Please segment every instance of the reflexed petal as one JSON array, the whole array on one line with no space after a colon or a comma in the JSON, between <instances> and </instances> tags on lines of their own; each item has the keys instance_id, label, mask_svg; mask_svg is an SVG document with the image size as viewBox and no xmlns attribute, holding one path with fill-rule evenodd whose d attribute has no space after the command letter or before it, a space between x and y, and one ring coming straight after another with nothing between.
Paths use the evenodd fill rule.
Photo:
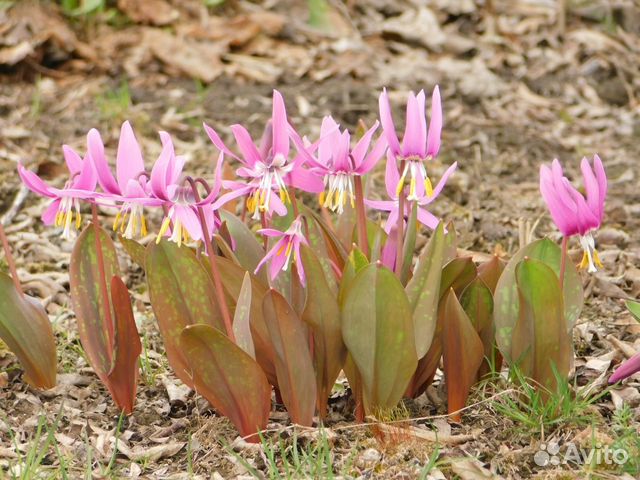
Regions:
<instances>
[{"instance_id":1,"label":"reflexed petal","mask_svg":"<svg viewBox=\"0 0 640 480\"><path fill-rule=\"evenodd\" d=\"M589 162L584 156L581 162L581 168L586 194L586 201L589 208L598 220L601 220L602 216L598 182Z\"/></svg>"},{"instance_id":2,"label":"reflexed petal","mask_svg":"<svg viewBox=\"0 0 640 480\"><path fill-rule=\"evenodd\" d=\"M396 157L400 152L400 145L392 118L391 109L387 92L385 87L379 98L379 102L380 120L382 124L383 130L388 142L391 153Z\"/></svg>"},{"instance_id":3,"label":"reflexed petal","mask_svg":"<svg viewBox=\"0 0 640 480\"><path fill-rule=\"evenodd\" d=\"M434 231L440 221L440 219L431 213L426 210L422 208L418 208L417 214L417 218L419 222L431 229Z\"/></svg>"},{"instance_id":4,"label":"reflexed petal","mask_svg":"<svg viewBox=\"0 0 640 480\"><path fill-rule=\"evenodd\" d=\"M191 237L195 240L199 240L203 239L202 227L197 215L191 207L183 205L174 204L175 211L174 216L175 219L180 221Z\"/></svg>"},{"instance_id":5,"label":"reflexed petal","mask_svg":"<svg viewBox=\"0 0 640 480\"><path fill-rule=\"evenodd\" d=\"M274 212L280 216L285 216L288 210L281 200L277 194L273 194L270 196L269 209L269 214Z\"/></svg>"},{"instance_id":6,"label":"reflexed petal","mask_svg":"<svg viewBox=\"0 0 640 480\"><path fill-rule=\"evenodd\" d=\"M424 111L420 112L416 96L411 92L408 98L406 110L406 124L405 131L402 143L402 152L403 156L417 155L421 158L424 158L426 138L422 137L422 121L419 117L425 115Z\"/></svg>"},{"instance_id":7,"label":"reflexed petal","mask_svg":"<svg viewBox=\"0 0 640 480\"><path fill-rule=\"evenodd\" d=\"M117 181L121 192L124 192L130 179L137 179L145 170L142 153L132 128L129 122L125 121L122 125L118 146L116 160L116 169Z\"/></svg>"},{"instance_id":8,"label":"reflexed petal","mask_svg":"<svg viewBox=\"0 0 640 480\"><path fill-rule=\"evenodd\" d=\"M248 166L253 167L258 162L264 162L249 133L242 125L236 124L231 127L232 132L236 140L238 146Z\"/></svg>"},{"instance_id":9,"label":"reflexed petal","mask_svg":"<svg viewBox=\"0 0 640 480\"><path fill-rule=\"evenodd\" d=\"M108 193L117 194L121 194L121 192L118 184L113 176L105 156L103 143L99 132L95 129L91 129L87 135L88 158L94 165L97 176L97 180L103 190Z\"/></svg>"},{"instance_id":10,"label":"reflexed petal","mask_svg":"<svg viewBox=\"0 0 640 480\"><path fill-rule=\"evenodd\" d=\"M209 126L205 123L202 123L208 136L212 142L218 149L222 151L226 154L240 161L243 161L230 150L226 146L214 129Z\"/></svg>"},{"instance_id":11,"label":"reflexed petal","mask_svg":"<svg viewBox=\"0 0 640 480\"><path fill-rule=\"evenodd\" d=\"M577 233L578 229L577 223L575 220L575 214L565 206L563 202L558 197L553 182L552 173L548 166L541 164L540 173L540 190L544 200L547 204L550 213L558 229L562 232L564 236L569 236Z\"/></svg>"},{"instance_id":12,"label":"reflexed petal","mask_svg":"<svg viewBox=\"0 0 640 480\"><path fill-rule=\"evenodd\" d=\"M212 207L215 211L220 208L227 203L232 201L244 195L248 194L252 191L254 187L250 185L243 184L239 182L235 182L234 186L230 191L225 193L219 197L216 201L212 203ZM225 188L231 188L226 186L225 186Z\"/></svg>"},{"instance_id":13,"label":"reflexed petal","mask_svg":"<svg viewBox=\"0 0 640 480\"><path fill-rule=\"evenodd\" d=\"M72 187L73 190L83 190L89 192L94 192L96 188L98 182L97 175L94 164L87 159L83 161L83 165L79 175L75 177Z\"/></svg>"},{"instance_id":14,"label":"reflexed petal","mask_svg":"<svg viewBox=\"0 0 640 480\"><path fill-rule=\"evenodd\" d=\"M28 189L41 196L53 198L57 196L55 192L59 191L50 187L34 173L26 169L20 164L18 164L17 169L22 181Z\"/></svg>"},{"instance_id":15,"label":"reflexed petal","mask_svg":"<svg viewBox=\"0 0 640 480\"><path fill-rule=\"evenodd\" d=\"M443 119L440 93L438 85L433 90L432 99L431 116L429 126L427 140L427 155L434 157L438 154L440 148Z\"/></svg>"},{"instance_id":16,"label":"reflexed petal","mask_svg":"<svg viewBox=\"0 0 640 480\"><path fill-rule=\"evenodd\" d=\"M272 135L273 141L273 151L274 155L280 153L286 157L288 156L289 150L289 125L287 121L286 111L284 101L282 95L277 90L273 90L273 102L272 119L273 131Z\"/></svg>"},{"instance_id":17,"label":"reflexed petal","mask_svg":"<svg viewBox=\"0 0 640 480\"><path fill-rule=\"evenodd\" d=\"M371 128L368 129L352 150L351 154L355 163L356 169L361 165L369 148L372 137L379 125L379 121L376 121Z\"/></svg>"},{"instance_id":18,"label":"reflexed petal","mask_svg":"<svg viewBox=\"0 0 640 480\"><path fill-rule=\"evenodd\" d=\"M300 250L300 246L301 240L295 238L294 243L294 253L297 270L300 281L303 286L306 286L306 275L304 270L304 266L301 257Z\"/></svg>"},{"instance_id":19,"label":"reflexed petal","mask_svg":"<svg viewBox=\"0 0 640 480\"><path fill-rule=\"evenodd\" d=\"M397 207L397 201L387 201L373 200L365 199L365 204L369 207L376 210L386 211L390 211Z\"/></svg>"},{"instance_id":20,"label":"reflexed petal","mask_svg":"<svg viewBox=\"0 0 640 480\"><path fill-rule=\"evenodd\" d=\"M53 225L55 222L56 216L58 212L61 201L58 197L57 199L53 200L45 210L42 214L41 218L44 224L48 226Z\"/></svg>"},{"instance_id":21,"label":"reflexed petal","mask_svg":"<svg viewBox=\"0 0 640 480\"><path fill-rule=\"evenodd\" d=\"M356 173L360 175L364 175L373 169L382 156L383 156L388 145L386 137L382 134L378 139L370 153L366 156L364 160L356 169Z\"/></svg>"},{"instance_id":22,"label":"reflexed petal","mask_svg":"<svg viewBox=\"0 0 640 480\"><path fill-rule=\"evenodd\" d=\"M340 135L339 130L339 126L331 116L325 116L323 119L320 132L321 140L318 144L318 161L324 166L331 167L331 163L334 151L334 147L337 143Z\"/></svg>"},{"instance_id":23,"label":"reflexed petal","mask_svg":"<svg viewBox=\"0 0 640 480\"><path fill-rule=\"evenodd\" d=\"M397 167L395 159L388 151L387 158L385 177L385 184L388 196L393 199L397 199L397 191L398 183L400 179L400 174Z\"/></svg>"},{"instance_id":24,"label":"reflexed petal","mask_svg":"<svg viewBox=\"0 0 640 480\"><path fill-rule=\"evenodd\" d=\"M275 229L269 228L258 229L257 233L268 237L279 237L284 235L284 232Z\"/></svg>"},{"instance_id":25,"label":"reflexed petal","mask_svg":"<svg viewBox=\"0 0 640 480\"><path fill-rule=\"evenodd\" d=\"M321 178L310 171L300 167L296 168L288 175L286 180L288 185L306 192L313 193L321 193L324 189L324 184Z\"/></svg>"},{"instance_id":26,"label":"reflexed petal","mask_svg":"<svg viewBox=\"0 0 640 480\"><path fill-rule=\"evenodd\" d=\"M154 165L151 172L151 188L154 195L163 200L170 200L169 192L167 189L167 178L173 152L173 147L171 143L166 143L163 148L161 153Z\"/></svg>"},{"instance_id":27,"label":"reflexed petal","mask_svg":"<svg viewBox=\"0 0 640 480\"><path fill-rule=\"evenodd\" d=\"M285 236L276 243L273 248L274 254L271 259L270 270L269 268L270 276L271 280L275 279L284 266L285 266L287 257L286 258L285 252L291 237Z\"/></svg>"},{"instance_id":28,"label":"reflexed petal","mask_svg":"<svg viewBox=\"0 0 640 480\"><path fill-rule=\"evenodd\" d=\"M602 162L599 156L595 153L594 158L593 166L598 184L599 188L599 217L601 221L604 213L604 206L607 193L607 179L605 170Z\"/></svg>"},{"instance_id":29,"label":"reflexed petal","mask_svg":"<svg viewBox=\"0 0 640 480\"><path fill-rule=\"evenodd\" d=\"M455 171L457 167L457 162L454 162L445 172L433 190L433 195L430 197L424 197L419 201L420 205L426 205L430 203L437 198L445 186L449 178Z\"/></svg>"},{"instance_id":30,"label":"reflexed petal","mask_svg":"<svg viewBox=\"0 0 640 480\"><path fill-rule=\"evenodd\" d=\"M79 172L82 168L83 163L82 159L79 154L68 145L62 145L63 155L69 171L72 176Z\"/></svg>"}]
</instances>

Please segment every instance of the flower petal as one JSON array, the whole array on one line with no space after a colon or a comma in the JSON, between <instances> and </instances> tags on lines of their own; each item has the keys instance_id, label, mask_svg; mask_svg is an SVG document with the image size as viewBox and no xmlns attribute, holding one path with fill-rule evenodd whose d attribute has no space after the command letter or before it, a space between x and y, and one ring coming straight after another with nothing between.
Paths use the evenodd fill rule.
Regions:
<instances>
[{"instance_id":1,"label":"flower petal","mask_svg":"<svg viewBox=\"0 0 640 480\"><path fill-rule=\"evenodd\" d=\"M614 373L609 379L609 383L612 384L625 379L636 373L640 371L640 353L638 353L632 357L624 362L616 369Z\"/></svg>"},{"instance_id":2,"label":"flower petal","mask_svg":"<svg viewBox=\"0 0 640 480\"><path fill-rule=\"evenodd\" d=\"M391 153L396 157L400 152L400 145L394 125L388 95L385 87L379 98L379 107L380 119Z\"/></svg>"},{"instance_id":3,"label":"flower petal","mask_svg":"<svg viewBox=\"0 0 640 480\"><path fill-rule=\"evenodd\" d=\"M94 127L87 133L87 140L88 158L94 165L97 176L98 183L105 192L113 194L121 194L119 186L112 173L105 156L104 147L100 134Z\"/></svg>"},{"instance_id":4,"label":"flower petal","mask_svg":"<svg viewBox=\"0 0 640 480\"><path fill-rule=\"evenodd\" d=\"M286 158L289 152L289 125L287 119L284 101L282 95L277 90L273 90L273 97L272 124L273 131L272 133L273 143L273 154L281 153Z\"/></svg>"},{"instance_id":5,"label":"flower petal","mask_svg":"<svg viewBox=\"0 0 640 480\"><path fill-rule=\"evenodd\" d=\"M48 226L53 225L55 222L56 216L58 212L61 201L59 197L51 202L44 212L42 213L41 218L44 224Z\"/></svg>"},{"instance_id":6,"label":"flower petal","mask_svg":"<svg viewBox=\"0 0 640 480\"><path fill-rule=\"evenodd\" d=\"M441 142L441 135L443 120L441 101L439 86L436 85L433 91L432 98L431 115L427 138L427 155L434 157L438 154Z\"/></svg>"},{"instance_id":7,"label":"flower petal","mask_svg":"<svg viewBox=\"0 0 640 480\"><path fill-rule=\"evenodd\" d=\"M386 169L385 174L385 184L388 196L393 199L397 199L397 189L400 178L400 174L397 167L395 158L392 156L391 152L388 152L387 157Z\"/></svg>"},{"instance_id":8,"label":"flower petal","mask_svg":"<svg viewBox=\"0 0 640 480\"><path fill-rule=\"evenodd\" d=\"M244 158L245 162L249 167L253 167L258 162L262 162L264 161L254 143L248 131L241 125L237 124L230 127L236 140L238 146Z\"/></svg>"},{"instance_id":9,"label":"flower petal","mask_svg":"<svg viewBox=\"0 0 640 480\"><path fill-rule=\"evenodd\" d=\"M53 198L57 196L56 194L57 190L49 186L39 177L35 173L28 170L19 163L17 167L20 178L27 188L33 192L41 196Z\"/></svg>"},{"instance_id":10,"label":"flower petal","mask_svg":"<svg viewBox=\"0 0 640 480\"><path fill-rule=\"evenodd\" d=\"M138 178L140 174L145 172L145 168L142 153L132 128L129 122L125 121L122 125L118 146L116 160L116 171L117 181L121 192L124 192L129 180Z\"/></svg>"},{"instance_id":11,"label":"flower petal","mask_svg":"<svg viewBox=\"0 0 640 480\"><path fill-rule=\"evenodd\" d=\"M79 154L68 145L62 145L63 155L69 171L72 176L76 174L81 171L82 167L82 159Z\"/></svg>"},{"instance_id":12,"label":"flower petal","mask_svg":"<svg viewBox=\"0 0 640 480\"><path fill-rule=\"evenodd\" d=\"M240 161L243 161L228 148L221 139L214 129L209 126L205 123L203 123L204 128L208 136L212 142L218 149L222 151L227 155L232 157Z\"/></svg>"},{"instance_id":13,"label":"flower petal","mask_svg":"<svg viewBox=\"0 0 640 480\"><path fill-rule=\"evenodd\" d=\"M425 157L425 149L426 137L423 137L422 125L425 122L419 118L425 115L424 111L420 112L417 98L412 91L408 98L406 110L406 124L402 144L402 153L404 157L415 155L421 158Z\"/></svg>"}]
</instances>

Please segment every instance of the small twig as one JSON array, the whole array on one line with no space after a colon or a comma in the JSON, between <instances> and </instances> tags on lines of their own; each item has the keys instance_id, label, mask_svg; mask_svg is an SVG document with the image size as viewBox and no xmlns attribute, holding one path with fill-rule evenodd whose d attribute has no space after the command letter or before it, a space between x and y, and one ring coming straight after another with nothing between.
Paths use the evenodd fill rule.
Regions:
<instances>
[{"instance_id":1,"label":"small twig","mask_svg":"<svg viewBox=\"0 0 640 480\"><path fill-rule=\"evenodd\" d=\"M0 224L4 226L8 225L15 217L20 210L25 201L28 196L29 190L22 184L12 203L10 207L0 219Z\"/></svg>"}]
</instances>

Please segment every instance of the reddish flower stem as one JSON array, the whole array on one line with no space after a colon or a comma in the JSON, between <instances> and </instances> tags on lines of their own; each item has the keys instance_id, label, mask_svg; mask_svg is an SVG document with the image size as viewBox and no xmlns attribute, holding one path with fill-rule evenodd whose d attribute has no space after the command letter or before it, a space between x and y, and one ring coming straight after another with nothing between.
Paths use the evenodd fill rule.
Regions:
<instances>
[{"instance_id":1,"label":"reddish flower stem","mask_svg":"<svg viewBox=\"0 0 640 480\"><path fill-rule=\"evenodd\" d=\"M16 289L23 298L24 296L24 292L21 285L18 277L15 263L5 231L3 226L0 222L0 236L2 243L3 248L5 252L5 257L11 274L12 280Z\"/></svg>"},{"instance_id":2,"label":"reddish flower stem","mask_svg":"<svg viewBox=\"0 0 640 480\"><path fill-rule=\"evenodd\" d=\"M106 272L100 234L100 228L97 208L97 204L92 204L92 222L94 230L94 241L96 249L96 253L97 259L100 291L104 301L103 305L109 343L109 345L113 345L115 332L115 328L111 310L111 302L107 285Z\"/></svg>"},{"instance_id":3,"label":"reddish flower stem","mask_svg":"<svg viewBox=\"0 0 640 480\"><path fill-rule=\"evenodd\" d=\"M358 237L359 247L367 258L369 258L369 247L367 235L366 215L364 203L364 197L362 181L362 177L358 175L354 175L354 179L356 210L356 215L358 231Z\"/></svg>"},{"instance_id":4,"label":"reddish flower stem","mask_svg":"<svg viewBox=\"0 0 640 480\"><path fill-rule=\"evenodd\" d=\"M205 214L202 206L197 206L197 210L201 226L206 252L209 258L209 263L214 284L216 297L223 319L227 335L235 344L236 342L229 310L224 296L224 292L215 254L213 250L212 240L209 236ZM184 180L188 182L193 192L195 203L202 201L197 188L197 183L192 177L188 177Z\"/></svg>"},{"instance_id":5,"label":"reddish flower stem","mask_svg":"<svg viewBox=\"0 0 640 480\"><path fill-rule=\"evenodd\" d=\"M404 234L403 230L404 216L404 209L405 197L404 188L402 188L399 193L398 198L398 215L396 231L397 237L396 268L396 272L399 278L401 276L403 257L403 240ZM400 166L400 172L404 171L405 162L402 160Z\"/></svg>"},{"instance_id":6,"label":"reddish flower stem","mask_svg":"<svg viewBox=\"0 0 640 480\"><path fill-rule=\"evenodd\" d=\"M564 290L564 278L566 267L567 252L568 242L568 237L563 236L561 248L561 263L560 267L559 278L560 286L561 290Z\"/></svg>"}]
</instances>

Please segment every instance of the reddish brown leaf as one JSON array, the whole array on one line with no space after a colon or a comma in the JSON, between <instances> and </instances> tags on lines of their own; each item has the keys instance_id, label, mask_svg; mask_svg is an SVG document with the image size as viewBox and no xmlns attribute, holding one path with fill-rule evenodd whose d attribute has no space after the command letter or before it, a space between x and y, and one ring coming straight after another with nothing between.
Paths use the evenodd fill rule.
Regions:
<instances>
[{"instance_id":1,"label":"reddish brown leaf","mask_svg":"<svg viewBox=\"0 0 640 480\"><path fill-rule=\"evenodd\" d=\"M291 417L292 422L302 425L312 426L316 400L316 385L312 359L308 346L308 331L293 309L277 291L271 290L264 296L263 307L266 323L275 352L275 364L279 388L285 405Z\"/></svg>"},{"instance_id":2,"label":"reddish brown leaf","mask_svg":"<svg viewBox=\"0 0 640 480\"><path fill-rule=\"evenodd\" d=\"M111 281L111 290L112 302L115 314L115 338L113 356L114 362L111 370L108 374L108 381L107 386L116 404L127 414L132 413L136 396L138 373L138 361L142 348L133 313L129 293L123 281L118 277L114 276Z\"/></svg>"},{"instance_id":3,"label":"reddish brown leaf","mask_svg":"<svg viewBox=\"0 0 640 480\"><path fill-rule=\"evenodd\" d=\"M444 299L442 342L444 372L447 389L448 405L448 412L451 413L464 408L471 386L475 383L478 370L484 357L483 344L456 296L452 288ZM453 413L452 420L459 422L461 418L461 413Z\"/></svg>"}]
</instances>

